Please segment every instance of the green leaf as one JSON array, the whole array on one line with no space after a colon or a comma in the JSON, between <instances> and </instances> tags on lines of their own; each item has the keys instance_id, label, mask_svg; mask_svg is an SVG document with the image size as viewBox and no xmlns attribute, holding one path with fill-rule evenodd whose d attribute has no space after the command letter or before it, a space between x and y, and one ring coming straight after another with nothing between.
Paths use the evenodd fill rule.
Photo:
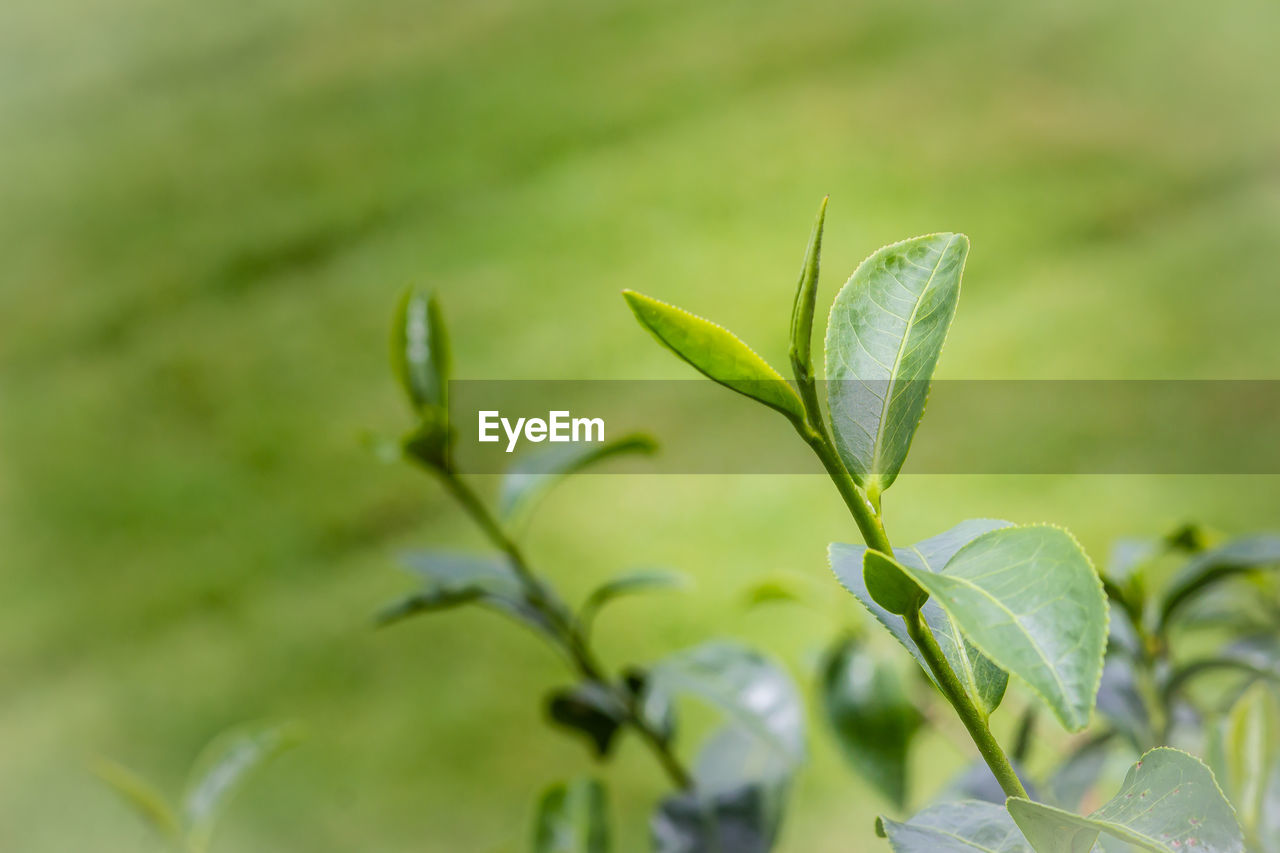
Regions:
<instances>
[{"instance_id":1,"label":"green leaf","mask_svg":"<svg viewBox=\"0 0 1280 853\"><path fill-rule=\"evenodd\" d=\"M623 683L634 698L640 715L663 742L671 742L675 735L677 721L673 702L671 696L653 684L649 671L636 667L628 667L623 674Z\"/></svg>"},{"instance_id":2,"label":"green leaf","mask_svg":"<svg viewBox=\"0 0 1280 853\"><path fill-rule=\"evenodd\" d=\"M97 759L92 766L92 771L139 815L148 826L172 842L177 842L181 839L182 831L179 819L166 798L149 782L126 767L107 759Z\"/></svg>"},{"instance_id":3,"label":"green leaf","mask_svg":"<svg viewBox=\"0 0 1280 853\"><path fill-rule=\"evenodd\" d=\"M917 612L928 598L928 593L905 572L901 569L895 560L877 551L868 551L863 558L863 572L866 589L874 601L890 613L900 616Z\"/></svg>"},{"instance_id":4,"label":"green leaf","mask_svg":"<svg viewBox=\"0 0 1280 853\"><path fill-rule=\"evenodd\" d=\"M836 642L826 655L821 671L820 698L825 716L847 762L897 808L904 809L908 794L908 762L910 746L924 718L907 697L894 670L883 664L858 640L847 636Z\"/></svg>"},{"instance_id":5,"label":"green leaf","mask_svg":"<svg viewBox=\"0 0 1280 853\"><path fill-rule=\"evenodd\" d=\"M414 409L420 412L428 408L447 409L447 385L451 370L449 347L443 316L438 301L434 295L425 296L409 288L402 296L397 306L392 328L391 355L393 370Z\"/></svg>"},{"instance_id":6,"label":"green leaf","mask_svg":"<svg viewBox=\"0 0 1280 853\"><path fill-rule=\"evenodd\" d=\"M585 736L590 744L596 757L601 758L609 754L615 738L628 716L627 709L613 692L603 684L587 681L572 687L554 691L548 696L547 713L550 720L560 726Z\"/></svg>"},{"instance_id":7,"label":"green leaf","mask_svg":"<svg viewBox=\"0 0 1280 853\"><path fill-rule=\"evenodd\" d=\"M935 601L927 601L920 609L921 614L933 634L950 665L976 704L989 712L999 706L1007 685L1008 675L970 644L940 606ZM830 545L829 555L830 564L839 581L916 659L926 674L933 678L928 666L910 639L904 623L875 602L865 585L863 562L867 550L864 546L837 544ZM940 571L958 550L979 535L1008 526L1010 522L987 519L977 519L962 522L949 530L909 547L895 549L895 556L899 563L928 571Z\"/></svg>"},{"instance_id":8,"label":"green leaf","mask_svg":"<svg viewBox=\"0 0 1280 853\"><path fill-rule=\"evenodd\" d=\"M607 853L612 848L607 811L606 793L603 785L595 779L580 778L567 783L558 783L547 788L542 795L537 808L533 846L534 853Z\"/></svg>"},{"instance_id":9,"label":"green leaf","mask_svg":"<svg viewBox=\"0 0 1280 853\"><path fill-rule=\"evenodd\" d=\"M882 817L878 818L876 825L877 834L888 838L893 853L1032 853L1030 848L1003 806L986 802L963 801L936 804L920 812L904 823Z\"/></svg>"},{"instance_id":10,"label":"green leaf","mask_svg":"<svg viewBox=\"0 0 1280 853\"><path fill-rule=\"evenodd\" d=\"M715 795L704 796L696 792L685 792L663 799L651 820L652 849L658 853L769 853L773 848L778 829L777 815L772 807L773 793L758 785L745 785L733 790Z\"/></svg>"},{"instance_id":11,"label":"green leaf","mask_svg":"<svg viewBox=\"0 0 1280 853\"><path fill-rule=\"evenodd\" d=\"M681 693L697 696L722 710L730 718L767 744L792 766L798 765L804 758L804 709L794 684L786 672L759 654L738 644L725 641L713 641L675 654L661 661L652 668L650 676L653 687L669 694Z\"/></svg>"},{"instance_id":12,"label":"green leaf","mask_svg":"<svg viewBox=\"0 0 1280 853\"><path fill-rule=\"evenodd\" d=\"M639 321L662 343L677 355L712 380L777 410L796 422L804 420L803 404L796 392L779 373L737 337L722 327L675 307L627 289L622 293Z\"/></svg>"},{"instance_id":13,"label":"green leaf","mask_svg":"<svg viewBox=\"0 0 1280 853\"><path fill-rule=\"evenodd\" d=\"M1211 737L1211 762L1253 845L1261 849L1261 840L1272 834L1266 826L1268 815L1280 795L1280 703L1273 688L1264 682L1255 682L1237 700ZM1274 843L1280 847L1280 837L1274 837ZM1280 815L1271 815L1273 820L1280 821Z\"/></svg>"},{"instance_id":14,"label":"green leaf","mask_svg":"<svg viewBox=\"0 0 1280 853\"><path fill-rule=\"evenodd\" d=\"M1110 760L1116 736L1114 732L1106 731L1089 739L1072 751L1055 769L1049 779L1048 787L1056 805L1068 810L1076 809L1090 790L1095 786Z\"/></svg>"},{"instance_id":15,"label":"green leaf","mask_svg":"<svg viewBox=\"0 0 1280 853\"><path fill-rule=\"evenodd\" d=\"M1184 566L1166 588L1160 610L1159 625L1166 627L1181 607L1193 600L1198 592L1225 579L1266 567L1280 567L1280 535L1257 535L1234 540L1224 545L1198 554Z\"/></svg>"},{"instance_id":16,"label":"green leaf","mask_svg":"<svg viewBox=\"0 0 1280 853\"><path fill-rule=\"evenodd\" d=\"M1174 853L1236 853L1243 850L1242 835L1231 808L1207 767L1195 757L1174 749L1163 747L1149 751L1130 769L1117 796L1086 817L1020 798L1011 798L1006 807L1037 853L1088 853L1103 833L1147 851Z\"/></svg>"},{"instance_id":17,"label":"green leaf","mask_svg":"<svg viewBox=\"0 0 1280 853\"><path fill-rule=\"evenodd\" d=\"M572 444L550 447L521 455L503 477L498 504L498 515L505 520L527 513L557 482L569 475L616 456L633 453L648 455L656 452L657 444L651 437L641 434L632 434L619 439L601 444Z\"/></svg>"},{"instance_id":18,"label":"green leaf","mask_svg":"<svg viewBox=\"0 0 1280 853\"><path fill-rule=\"evenodd\" d=\"M790 359L795 379L802 383L811 383L813 379L811 349L812 327L819 276L821 245L825 214L829 197L823 197L810 237L793 305L791 324Z\"/></svg>"},{"instance_id":19,"label":"green leaf","mask_svg":"<svg viewBox=\"0 0 1280 853\"><path fill-rule=\"evenodd\" d=\"M254 725L237 728L215 738L197 759L191 770L182 802L183 815L192 849L204 850L218 818L231 800L257 769L300 742L299 729L293 725Z\"/></svg>"},{"instance_id":20,"label":"green leaf","mask_svg":"<svg viewBox=\"0 0 1280 853\"><path fill-rule=\"evenodd\" d=\"M1067 531L1046 524L997 529L974 539L954 554L940 573L900 564L943 608L969 641L1003 669L1023 679L1046 703L1068 731L1077 731L1087 726L1101 678L1108 623L1107 603L1100 581L1083 549Z\"/></svg>"},{"instance_id":21,"label":"green leaf","mask_svg":"<svg viewBox=\"0 0 1280 853\"><path fill-rule=\"evenodd\" d=\"M542 632L555 636L558 631L544 613L530 604L522 582L505 558L446 551L425 551L405 554L402 559L406 567L424 581L422 590L407 596L384 608L376 617L378 625L388 625L417 614L449 609L463 604L476 603L498 611Z\"/></svg>"},{"instance_id":22,"label":"green leaf","mask_svg":"<svg viewBox=\"0 0 1280 853\"><path fill-rule=\"evenodd\" d=\"M884 247L865 260L839 292L832 307L826 334L826 372L828 403L837 449L850 473L874 503L898 476L925 408L931 378L956 309L969 240L964 235L944 233L922 236Z\"/></svg>"},{"instance_id":23,"label":"green leaf","mask_svg":"<svg viewBox=\"0 0 1280 853\"><path fill-rule=\"evenodd\" d=\"M583 603L579 611L579 620L584 632L589 634L597 614L604 605L620 597L636 593L667 588L689 586L688 577L680 573L657 569L634 571L617 576L594 589Z\"/></svg>"}]
</instances>

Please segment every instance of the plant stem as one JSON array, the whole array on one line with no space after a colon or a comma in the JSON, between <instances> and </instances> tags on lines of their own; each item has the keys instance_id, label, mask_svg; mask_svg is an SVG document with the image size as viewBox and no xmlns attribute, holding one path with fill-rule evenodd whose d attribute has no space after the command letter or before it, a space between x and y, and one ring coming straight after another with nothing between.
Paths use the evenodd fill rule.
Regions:
<instances>
[{"instance_id":1,"label":"plant stem","mask_svg":"<svg viewBox=\"0 0 1280 853\"><path fill-rule=\"evenodd\" d=\"M918 611L904 617L909 635L921 653L946 697L957 713L969 734L1006 796L1028 798L1028 794L1001 747L990 732L987 717L972 701L948 664L935 639Z\"/></svg>"},{"instance_id":2,"label":"plant stem","mask_svg":"<svg viewBox=\"0 0 1280 853\"><path fill-rule=\"evenodd\" d=\"M960 718L979 752L1007 796L1029 798L1027 793L1002 748L991 733L986 714L974 704L950 666L921 614L917 611L903 617L910 637L920 652L945 696ZM818 456L846 503L869 548L892 557L893 551L879 513L875 512L853 480L836 452L823 423L815 394L802 397L808 417L808 423L793 422L797 430Z\"/></svg>"},{"instance_id":3,"label":"plant stem","mask_svg":"<svg viewBox=\"0 0 1280 853\"><path fill-rule=\"evenodd\" d=\"M649 747L676 788L687 791L693 787L692 777L672 751L668 743L647 721L630 690L620 689L607 675L579 624L566 607L535 574L518 545L505 531L484 502L453 470L436 470L449 491L495 546L505 554L523 585L530 604L544 614L556 628L562 645L583 678L594 682L611 691L627 712L626 723L634 729Z\"/></svg>"}]
</instances>

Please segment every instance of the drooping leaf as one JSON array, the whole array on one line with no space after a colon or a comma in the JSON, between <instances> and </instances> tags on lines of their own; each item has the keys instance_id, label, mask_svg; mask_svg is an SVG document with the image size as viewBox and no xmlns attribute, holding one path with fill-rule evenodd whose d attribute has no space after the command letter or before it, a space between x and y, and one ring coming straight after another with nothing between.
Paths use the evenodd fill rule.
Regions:
<instances>
[{"instance_id":1,"label":"drooping leaf","mask_svg":"<svg viewBox=\"0 0 1280 853\"><path fill-rule=\"evenodd\" d=\"M604 443L573 443L549 447L521 454L503 477L498 504L498 515L505 520L529 512L533 505L560 480L572 474L614 457L627 454L651 454L657 450L657 444L651 437L641 434L634 434Z\"/></svg>"},{"instance_id":2,"label":"drooping leaf","mask_svg":"<svg viewBox=\"0 0 1280 853\"><path fill-rule=\"evenodd\" d=\"M790 357L794 378L800 383L808 383L813 381L813 371L811 350L812 327L818 284L822 235L826 209L829 197L823 197L808 244L793 305L790 336Z\"/></svg>"},{"instance_id":3,"label":"drooping leaf","mask_svg":"<svg viewBox=\"0 0 1280 853\"><path fill-rule=\"evenodd\" d=\"M583 603L579 610L579 620L585 632L589 632L597 614L604 605L622 596L646 591L685 586L689 584L688 577L680 573L658 569L634 571L617 576L594 589Z\"/></svg>"},{"instance_id":4,"label":"drooping leaf","mask_svg":"<svg viewBox=\"0 0 1280 853\"><path fill-rule=\"evenodd\" d=\"M586 737L596 757L606 757L610 752L615 738L627 717L627 708L613 691L603 684L587 681L570 687L553 691L547 698L547 715L552 722Z\"/></svg>"},{"instance_id":5,"label":"drooping leaf","mask_svg":"<svg viewBox=\"0 0 1280 853\"><path fill-rule=\"evenodd\" d=\"M1241 832L1234 815L1208 767L1194 757L1174 749L1163 747L1149 751L1131 768L1118 794L1086 818L1054 807L1019 798L1010 798L1006 807L1037 853L1087 853L1104 833L1139 848L1158 853L1182 853L1190 849L1199 853L1237 853L1243 849Z\"/></svg>"},{"instance_id":6,"label":"drooping leaf","mask_svg":"<svg viewBox=\"0 0 1280 853\"><path fill-rule=\"evenodd\" d=\"M793 766L800 762L804 755L803 705L793 682L786 672L753 650L728 641L713 641L677 653L661 661L652 668L650 678L655 688L667 694L683 693L696 696L722 710L730 720L750 731Z\"/></svg>"},{"instance_id":7,"label":"drooping leaf","mask_svg":"<svg viewBox=\"0 0 1280 853\"><path fill-rule=\"evenodd\" d=\"M724 793L705 797L696 792L686 792L665 798L659 805L651 822L652 846L655 853L767 853L772 849L778 828L769 808L770 795L758 786L749 785Z\"/></svg>"},{"instance_id":8,"label":"drooping leaf","mask_svg":"<svg viewBox=\"0 0 1280 853\"><path fill-rule=\"evenodd\" d=\"M1280 536L1264 534L1237 539L1222 546L1198 553L1178 573L1166 588L1160 610L1159 623L1162 627L1167 625L1180 609L1194 598L1199 591L1233 576L1267 567L1280 567Z\"/></svg>"},{"instance_id":9,"label":"drooping leaf","mask_svg":"<svg viewBox=\"0 0 1280 853\"><path fill-rule=\"evenodd\" d=\"M1068 731L1078 731L1088 724L1101 676L1108 624L1107 604L1099 578L1079 544L1066 530L1044 525L999 528L974 539L957 552L940 573L898 564L935 598L969 641L999 666L1023 679L1045 701Z\"/></svg>"},{"instance_id":10,"label":"drooping leaf","mask_svg":"<svg viewBox=\"0 0 1280 853\"><path fill-rule=\"evenodd\" d=\"M898 822L881 816L876 823L877 834L888 838L893 853L1033 853L1004 807L987 802L961 801L935 804L917 814L907 821Z\"/></svg>"},{"instance_id":11,"label":"drooping leaf","mask_svg":"<svg viewBox=\"0 0 1280 853\"><path fill-rule=\"evenodd\" d=\"M692 366L712 380L779 411L795 421L804 419L803 405L796 392L779 373L737 337L722 327L675 307L627 289L623 294L637 318L659 341Z\"/></svg>"},{"instance_id":12,"label":"drooping leaf","mask_svg":"<svg viewBox=\"0 0 1280 853\"><path fill-rule=\"evenodd\" d=\"M897 808L905 808L908 793L909 750L915 735L923 722L923 717L905 694L896 672L881 662L859 641L850 636L837 641L827 653L821 669L820 698L825 716L847 762Z\"/></svg>"},{"instance_id":13,"label":"drooping leaf","mask_svg":"<svg viewBox=\"0 0 1280 853\"><path fill-rule=\"evenodd\" d=\"M521 581L504 557L446 551L422 551L403 555L402 560L406 567L423 581L422 589L384 608L377 616L378 624L387 625L416 614L452 608L463 604L476 603L496 610L540 631L555 635L556 628L541 611L530 604Z\"/></svg>"},{"instance_id":14,"label":"drooping leaf","mask_svg":"<svg viewBox=\"0 0 1280 853\"><path fill-rule=\"evenodd\" d=\"M149 827L171 841L176 842L182 837L182 830L179 818L165 796L149 782L125 766L106 759L97 759L92 766L93 772L136 812Z\"/></svg>"},{"instance_id":15,"label":"drooping leaf","mask_svg":"<svg viewBox=\"0 0 1280 853\"><path fill-rule=\"evenodd\" d=\"M611 836L607 811L607 797L603 784L592 778L581 778L565 783L558 783L546 789L539 800L536 815L533 848L534 853L609 853L611 846Z\"/></svg>"},{"instance_id":16,"label":"drooping leaf","mask_svg":"<svg viewBox=\"0 0 1280 853\"><path fill-rule=\"evenodd\" d=\"M403 294L397 306L392 328L391 345L391 357L393 370L414 409L420 411L428 407L443 409L447 407L447 385L451 368L449 348L443 317L438 301L434 295L424 295L410 289Z\"/></svg>"},{"instance_id":17,"label":"drooping leaf","mask_svg":"<svg viewBox=\"0 0 1280 853\"><path fill-rule=\"evenodd\" d=\"M975 703L989 712L999 706L1007 685L1008 675L970 644L940 606L935 601L926 601L920 612L951 666ZM863 546L838 544L830 545L829 560L837 579L913 655L932 680L932 673L908 636L904 622L876 603L866 588L863 572L863 562L867 549ZM964 521L949 530L909 547L894 549L898 562L923 570L939 572L958 550L979 535L1008 526L1009 522L987 519Z\"/></svg>"},{"instance_id":18,"label":"drooping leaf","mask_svg":"<svg viewBox=\"0 0 1280 853\"><path fill-rule=\"evenodd\" d=\"M1280 846L1280 839L1271 830L1280 823L1280 815L1268 814L1280 799L1280 752L1280 702L1273 687L1265 682L1255 682L1236 702L1210 737L1210 760L1218 779L1233 805L1252 847L1264 850L1263 840L1270 837L1273 849Z\"/></svg>"},{"instance_id":19,"label":"drooping leaf","mask_svg":"<svg viewBox=\"0 0 1280 853\"><path fill-rule=\"evenodd\" d=\"M297 725L251 725L235 729L215 738L197 759L191 770L182 800L182 813L191 847L195 850L204 850L219 816L256 770L299 742L300 734Z\"/></svg>"},{"instance_id":20,"label":"drooping leaf","mask_svg":"<svg viewBox=\"0 0 1280 853\"><path fill-rule=\"evenodd\" d=\"M864 261L838 294L832 308L826 334L826 370L828 405L838 452L855 481L866 490L873 503L894 482L904 462L917 427L923 415L931 379L956 308L969 241L963 234L926 235L881 248Z\"/></svg>"}]
</instances>

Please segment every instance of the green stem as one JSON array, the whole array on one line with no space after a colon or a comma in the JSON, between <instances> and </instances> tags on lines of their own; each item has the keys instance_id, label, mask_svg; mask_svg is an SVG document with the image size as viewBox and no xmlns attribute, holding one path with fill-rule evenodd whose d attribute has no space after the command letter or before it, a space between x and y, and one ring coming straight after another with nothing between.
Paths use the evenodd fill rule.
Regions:
<instances>
[{"instance_id":1,"label":"green stem","mask_svg":"<svg viewBox=\"0 0 1280 853\"><path fill-rule=\"evenodd\" d=\"M816 398L813 403L814 411L810 413L810 420L817 423L792 422L799 433L815 452L845 502L867 545L873 549L889 555L893 553L882 523L852 479L825 433L818 411ZM806 408L810 405L806 399Z\"/></svg>"},{"instance_id":2,"label":"green stem","mask_svg":"<svg viewBox=\"0 0 1280 853\"><path fill-rule=\"evenodd\" d=\"M447 489L495 546L505 554L523 585L530 603L546 616L556 628L558 637L573 663L583 678L594 682L611 691L627 711L627 722L647 744L674 785L682 791L693 788L692 777L672 751L668 743L645 719L635 697L627 690L620 688L611 681L588 641L580 625L567 608L536 575L518 545L505 531L483 501L453 470L437 470Z\"/></svg>"},{"instance_id":3,"label":"green stem","mask_svg":"<svg viewBox=\"0 0 1280 853\"><path fill-rule=\"evenodd\" d=\"M918 611L904 617L909 635L921 653L945 696L957 713L977 748L1006 795L1010 797L1028 798L1027 792L1002 749L990 731L986 715L973 703L947 662L935 639Z\"/></svg>"}]
</instances>

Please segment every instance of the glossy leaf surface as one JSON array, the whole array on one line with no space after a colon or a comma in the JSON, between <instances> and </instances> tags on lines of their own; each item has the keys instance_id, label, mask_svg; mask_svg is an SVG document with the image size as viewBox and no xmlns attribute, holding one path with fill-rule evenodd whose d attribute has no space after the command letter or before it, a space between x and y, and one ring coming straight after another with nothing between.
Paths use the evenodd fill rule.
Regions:
<instances>
[{"instance_id":1,"label":"glossy leaf surface","mask_svg":"<svg viewBox=\"0 0 1280 853\"><path fill-rule=\"evenodd\" d=\"M841 638L826 654L821 673L820 696L823 712L846 761L897 808L905 808L908 792L909 749L924 719L904 692L896 672L882 662L857 639Z\"/></svg>"},{"instance_id":2,"label":"glossy leaf surface","mask_svg":"<svg viewBox=\"0 0 1280 853\"><path fill-rule=\"evenodd\" d=\"M707 320L675 307L632 291L624 291L624 296L637 318L660 342L708 378L775 409L795 420L804 419L803 406L797 393L778 372L731 332Z\"/></svg>"},{"instance_id":3,"label":"glossy leaf surface","mask_svg":"<svg viewBox=\"0 0 1280 853\"><path fill-rule=\"evenodd\" d=\"M989 712L998 707L1006 689L1008 676L964 638L959 629L936 601L926 601L920 611L952 668L975 703ZM910 639L903 621L875 602L865 584L863 562L867 550L864 546L837 544L830 545L829 560L837 579L916 659L932 680L930 670ZM989 519L977 519L963 522L942 533L908 547L895 549L895 557L900 563L922 570L939 572L961 547L983 533L1009 526L1009 522Z\"/></svg>"},{"instance_id":4,"label":"glossy leaf surface","mask_svg":"<svg viewBox=\"0 0 1280 853\"><path fill-rule=\"evenodd\" d=\"M901 469L925 409L931 379L956 308L969 241L963 234L925 235L881 248L864 261L838 294L832 307L826 334L826 370L828 405L837 449L851 475L873 498L892 484Z\"/></svg>"},{"instance_id":5,"label":"glossy leaf surface","mask_svg":"<svg viewBox=\"0 0 1280 853\"><path fill-rule=\"evenodd\" d=\"M629 454L652 454L658 446L651 437L641 434L633 434L605 443L572 443L560 446L551 446L520 455L504 476L499 495L498 508L499 516L506 520L527 513L556 483L567 476L617 456Z\"/></svg>"},{"instance_id":6,"label":"glossy leaf surface","mask_svg":"<svg viewBox=\"0 0 1280 853\"><path fill-rule=\"evenodd\" d=\"M1237 853L1243 849L1242 835L1230 806L1207 767L1196 758L1177 750L1164 747L1147 752L1130 770L1118 794L1087 817L1019 798L1010 798L1007 809L1037 853L1088 853L1103 833L1144 850L1169 853L1191 850L1201 853Z\"/></svg>"},{"instance_id":7,"label":"glossy leaf surface","mask_svg":"<svg viewBox=\"0 0 1280 853\"><path fill-rule=\"evenodd\" d=\"M1032 853L1032 849L1003 806L986 802L961 801L936 804L920 812L907 821L899 822L882 817L877 820L877 833L888 838L893 853Z\"/></svg>"},{"instance_id":8,"label":"glossy leaf surface","mask_svg":"<svg viewBox=\"0 0 1280 853\"><path fill-rule=\"evenodd\" d=\"M921 570L902 564L943 608L968 639L997 665L1023 679L1045 701L1068 731L1077 731L1087 726L1100 681L1108 624L1107 604L1100 581L1083 550L1070 534L1057 527L1035 525L998 529L977 537L958 551L940 573Z\"/></svg>"},{"instance_id":9,"label":"glossy leaf surface","mask_svg":"<svg viewBox=\"0 0 1280 853\"><path fill-rule=\"evenodd\" d=\"M532 849L536 853L610 853L611 841L607 810L607 797L603 785L595 779L582 778L566 783L558 783L545 790L538 803Z\"/></svg>"}]
</instances>

